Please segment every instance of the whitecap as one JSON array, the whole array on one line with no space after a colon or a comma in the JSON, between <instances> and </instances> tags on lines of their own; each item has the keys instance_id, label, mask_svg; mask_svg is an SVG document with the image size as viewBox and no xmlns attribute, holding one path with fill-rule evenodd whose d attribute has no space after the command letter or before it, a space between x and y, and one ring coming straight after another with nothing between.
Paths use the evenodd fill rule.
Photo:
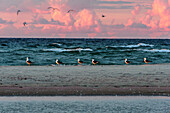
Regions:
<instances>
[{"instance_id":1,"label":"whitecap","mask_svg":"<svg viewBox=\"0 0 170 113\"><path fill-rule=\"evenodd\" d=\"M155 45L153 45L142 43L137 44L140 46L148 46L153 47Z\"/></svg>"},{"instance_id":2,"label":"whitecap","mask_svg":"<svg viewBox=\"0 0 170 113\"><path fill-rule=\"evenodd\" d=\"M62 52L66 52L77 51L81 52L82 51L93 51L93 50L89 48L83 49L83 48L69 49L55 48L53 49L43 49L43 51L49 51Z\"/></svg>"},{"instance_id":3,"label":"whitecap","mask_svg":"<svg viewBox=\"0 0 170 113\"><path fill-rule=\"evenodd\" d=\"M142 51L153 52L162 52L169 53L170 51L169 49L156 49L146 50L146 49Z\"/></svg>"},{"instance_id":4,"label":"whitecap","mask_svg":"<svg viewBox=\"0 0 170 113\"><path fill-rule=\"evenodd\" d=\"M63 44L57 43L52 43L49 45L56 45L61 46Z\"/></svg>"},{"instance_id":5,"label":"whitecap","mask_svg":"<svg viewBox=\"0 0 170 113\"><path fill-rule=\"evenodd\" d=\"M139 51L152 52L162 52L169 53L170 51L169 49L149 49L151 50L147 49L132 49L135 50Z\"/></svg>"},{"instance_id":6,"label":"whitecap","mask_svg":"<svg viewBox=\"0 0 170 113\"><path fill-rule=\"evenodd\" d=\"M145 47L153 47L154 45L147 44L143 43L140 43L136 45L128 45L124 46L126 45L118 46L106 46L107 49L109 47L114 48L132 48Z\"/></svg>"},{"instance_id":7,"label":"whitecap","mask_svg":"<svg viewBox=\"0 0 170 113\"><path fill-rule=\"evenodd\" d=\"M7 50L0 50L0 53L6 53L10 51Z\"/></svg>"}]
</instances>

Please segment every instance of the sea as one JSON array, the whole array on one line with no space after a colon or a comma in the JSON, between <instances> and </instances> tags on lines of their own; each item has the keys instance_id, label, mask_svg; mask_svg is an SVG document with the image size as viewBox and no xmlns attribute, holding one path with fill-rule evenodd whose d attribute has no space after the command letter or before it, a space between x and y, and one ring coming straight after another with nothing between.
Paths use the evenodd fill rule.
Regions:
<instances>
[{"instance_id":1,"label":"sea","mask_svg":"<svg viewBox=\"0 0 170 113\"><path fill-rule=\"evenodd\" d=\"M43 38L0 38L0 66L23 66L27 65L26 60L27 56L34 63L31 65L40 66L45 66L56 65L56 58L63 62L63 65L78 65L77 60L79 58L84 62L83 65L93 65L90 60L93 59L99 61L99 65L127 65L123 62L126 58L131 61L130 65L143 65L144 63L143 59L146 58L152 61L150 64L161 64L170 63L170 39L71 39ZM35 96L0 96L0 113L170 113L170 96Z\"/></svg>"},{"instance_id":2,"label":"sea","mask_svg":"<svg viewBox=\"0 0 170 113\"><path fill-rule=\"evenodd\" d=\"M99 65L125 65L124 60L127 59L132 63L129 65L143 65L144 63L143 59L146 58L152 61L150 64L159 64L170 63L170 39L85 39L87 38L81 39L76 39L72 38L68 39L46 38L0 38L0 66L22 66L26 65L26 56L34 63L32 65L40 66L49 65L56 65L55 61L58 59L65 65L78 65L77 60L78 58L84 62L83 65L92 65L91 60L92 59L99 61Z\"/></svg>"},{"instance_id":3,"label":"sea","mask_svg":"<svg viewBox=\"0 0 170 113\"><path fill-rule=\"evenodd\" d=\"M156 96L149 96L151 97L143 96L83 96L59 96L53 97L0 97L0 112L3 113L169 113L170 109L170 97Z\"/></svg>"}]
</instances>

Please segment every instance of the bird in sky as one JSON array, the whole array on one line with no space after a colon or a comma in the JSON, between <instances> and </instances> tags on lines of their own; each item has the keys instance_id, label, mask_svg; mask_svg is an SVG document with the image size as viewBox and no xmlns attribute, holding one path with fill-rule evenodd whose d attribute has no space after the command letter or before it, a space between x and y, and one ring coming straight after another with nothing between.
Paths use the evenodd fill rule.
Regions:
<instances>
[{"instance_id":1,"label":"bird in sky","mask_svg":"<svg viewBox=\"0 0 170 113\"><path fill-rule=\"evenodd\" d=\"M25 27L27 23L25 22L23 22L23 24Z\"/></svg>"},{"instance_id":2,"label":"bird in sky","mask_svg":"<svg viewBox=\"0 0 170 113\"><path fill-rule=\"evenodd\" d=\"M102 14L102 17L104 17L106 16Z\"/></svg>"},{"instance_id":3,"label":"bird in sky","mask_svg":"<svg viewBox=\"0 0 170 113\"><path fill-rule=\"evenodd\" d=\"M48 9L56 10L60 11L58 8L48 7Z\"/></svg>"},{"instance_id":4,"label":"bird in sky","mask_svg":"<svg viewBox=\"0 0 170 113\"><path fill-rule=\"evenodd\" d=\"M76 11L72 9L71 9L66 12L69 13L72 11Z\"/></svg>"},{"instance_id":5,"label":"bird in sky","mask_svg":"<svg viewBox=\"0 0 170 113\"><path fill-rule=\"evenodd\" d=\"M20 15L18 14L22 11L21 10L17 10L17 15Z\"/></svg>"}]
</instances>

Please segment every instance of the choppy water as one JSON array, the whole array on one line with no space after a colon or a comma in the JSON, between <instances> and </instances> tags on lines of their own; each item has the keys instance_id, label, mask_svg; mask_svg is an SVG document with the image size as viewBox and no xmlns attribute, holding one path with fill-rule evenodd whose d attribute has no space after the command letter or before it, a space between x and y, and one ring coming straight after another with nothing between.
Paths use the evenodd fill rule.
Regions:
<instances>
[{"instance_id":1,"label":"choppy water","mask_svg":"<svg viewBox=\"0 0 170 113\"><path fill-rule=\"evenodd\" d=\"M3 113L54 113L118 113L165 113L169 113L170 109L170 97L157 97L133 96L125 96L120 97L112 96L99 96L95 97L91 96L79 97L72 96L66 97L62 97L58 96L60 97L0 97L0 112Z\"/></svg>"},{"instance_id":2,"label":"choppy water","mask_svg":"<svg viewBox=\"0 0 170 113\"><path fill-rule=\"evenodd\" d=\"M23 39L25 38L17 39L10 39L0 38L0 66L7 66L26 65L26 57L30 57L28 58L35 63L32 65L48 65L55 64L55 59L60 59L66 65L77 65L77 58L79 58L86 63L83 65L91 65L91 59L93 58L101 62L99 65L124 65L124 59L126 58L132 62L131 64L139 65L144 64L143 59L145 57L153 61L152 64L170 63L170 39L104 39L49 39Z\"/></svg>"}]
</instances>

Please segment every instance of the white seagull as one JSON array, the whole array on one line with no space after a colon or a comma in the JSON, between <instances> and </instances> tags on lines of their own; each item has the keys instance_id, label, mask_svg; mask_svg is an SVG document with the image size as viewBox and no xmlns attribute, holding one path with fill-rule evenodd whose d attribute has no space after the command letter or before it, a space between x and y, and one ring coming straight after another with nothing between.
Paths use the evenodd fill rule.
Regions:
<instances>
[{"instance_id":1,"label":"white seagull","mask_svg":"<svg viewBox=\"0 0 170 113\"><path fill-rule=\"evenodd\" d=\"M79 64L85 63L78 58L77 60Z\"/></svg>"},{"instance_id":2,"label":"white seagull","mask_svg":"<svg viewBox=\"0 0 170 113\"><path fill-rule=\"evenodd\" d=\"M21 11L22 10L17 10L17 16Z\"/></svg>"},{"instance_id":3,"label":"white seagull","mask_svg":"<svg viewBox=\"0 0 170 113\"><path fill-rule=\"evenodd\" d=\"M60 11L58 8L48 7L48 9L56 10Z\"/></svg>"},{"instance_id":4,"label":"white seagull","mask_svg":"<svg viewBox=\"0 0 170 113\"><path fill-rule=\"evenodd\" d=\"M30 66L30 64L31 64L33 63L29 60L28 56L26 59L26 63Z\"/></svg>"},{"instance_id":5,"label":"white seagull","mask_svg":"<svg viewBox=\"0 0 170 113\"><path fill-rule=\"evenodd\" d=\"M63 64L60 60L56 59L56 64L61 65L59 64Z\"/></svg>"},{"instance_id":6,"label":"white seagull","mask_svg":"<svg viewBox=\"0 0 170 113\"><path fill-rule=\"evenodd\" d=\"M25 22L23 22L23 24L25 27L27 23Z\"/></svg>"},{"instance_id":7,"label":"white seagull","mask_svg":"<svg viewBox=\"0 0 170 113\"><path fill-rule=\"evenodd\" d=\"M72 9L70 9L70 11L69 9L67 13L70 13L72 11L76 11Z\"/></svg>"},{"instance_id":8,"label":"white seagull","mask_svg":"<svg viewBox=\"0 0 170 113\"><path fill-rule=\"evenodd\" d=\"M127 64L132 63L126 59L125 60L126 65Z\"/></svg>"},{"instance_id":9,"label":"white seagull","mask_svg":"<svg viewBox=\"0 0 170 113\"><path fill-rule=\"evenodd\" d=\"M99 63L100 62L93 60L95 59L92 59L92 63L95 65Z\"/></svg>"},{"instance_id":10,"label":"white seagull","mask_svg":"<svg viewBox=\"0 0 170 113\"><path fill-rule=\"evenodd\" d=\"M145 58L144 57L144 62L147 64L151 62L153 61L150 61Z\"/></svg>"}]
</instances>

